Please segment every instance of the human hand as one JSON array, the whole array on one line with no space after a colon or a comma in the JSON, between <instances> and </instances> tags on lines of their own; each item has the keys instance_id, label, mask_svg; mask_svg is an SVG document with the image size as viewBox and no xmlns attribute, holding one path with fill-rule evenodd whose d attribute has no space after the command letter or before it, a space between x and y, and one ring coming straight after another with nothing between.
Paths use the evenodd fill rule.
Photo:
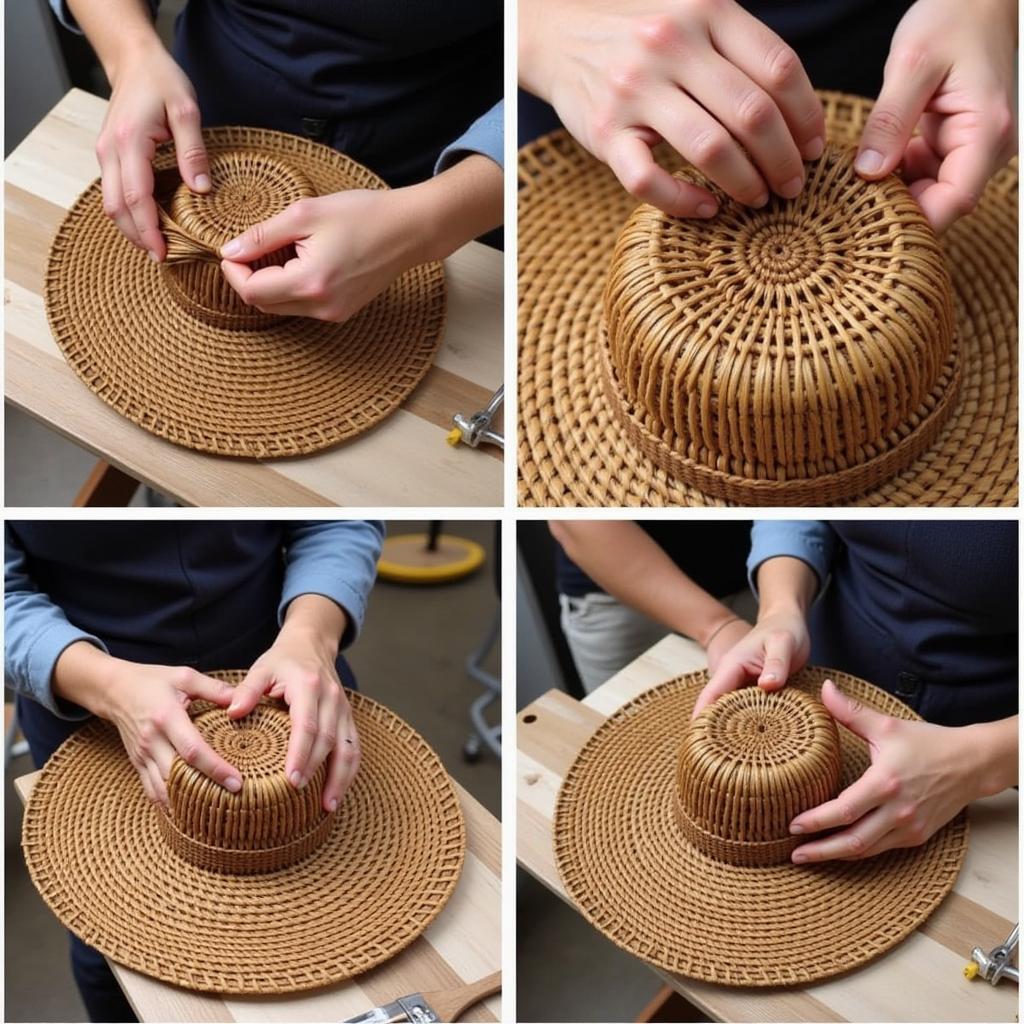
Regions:
<instances>
[{"instance_id":1,"label":"human hand","mask_svg":"<svg viewBox=\"0 0 1024 1024\"><path fill-rule=\"evenodd\" d=\"M705 644L707 654L709 675L713 677L726 654L751 631L752 627L750 623L739 617L734 617L718 627Z\"/></svg>"},{"instance_id":2,"label":"human hand","mask_svg":"<svg viewBox=\"0 0 1024 1024\"><path fill-rule=\"evenodd\" d=\"M825 681L821 693L822 702L837 721L868 742L872 766L834 799L798 815L790 824L791 834L805 834L840 827L840 832L798 846L791 855L794 863L863 859L893 848L920 846L983 790L980 782L982 761L974 727L953 728L887 716L842 693L831 680Z\"/></svg>"},{"instance_id":3,"label":"human hand","mask_svg":"<svg viewBox=\"0 0 1024 1024\"><path fill-rule=\"evenodd\" d=\"M902 173L924 213L937 232L945 231L954 221L975 208L990 177L1017 151L1013 110L1016 91L1015 58L1017 31L1017 0L983 0L967 4L959 0L918 0L902 19L894 35L885 70L884 85L862 135L856 167L865 179L876 180L902 167Z\"/></svg>"},{"instance_id":4,"label":"human hand","mask_svg":"<svg viewBox=\"0 0 1024 1024\"><path fill-rule=\"evenodd\" d=\"M242 782L239 771L211 748L191 721L187 710L192 699L200 698L224 707L231 701L233 690L230 685L189 668L139 664L110 657L97 651L95 660L103 665L105 701L101 714L116 726L130 761L138 773L147 796L156 803L167 804L166 780L176 755L232 793L240 792Z\"/></svg>"},{"instance_id":5,"label":"human hand","mask_svg":"<svg viewBox=\"0 0 1024 1024\"><path fill-rule=\"evenodd\" d=\"M780 607L777 611L765 609L758 619L757 624L720 656L708 682L698 695L693 712L694 718L707 706L724 694L740 688L755 680L762 689L770 692L783 688L790 674L805 666L810 654L810 641L804 616L798 610Z\"/></svg>"},{"instance_id":6,"label":"human hand","mask_svg":"<svg viewBox=\"0 0 1024 1024\"><path fill-rule=\"evenodd\" d=\"M322 796L323 811L335 811L359 768L360 745L349 702L336 672L337 643L345 629L346 617L339 607L320 595L304 595L291 602L326 602L341 619L340 629L324 631L303 620L288 618L271 648L255 662L244 679L237 687L228 709L229 716L238 719L249 713L264 695L285 700L291 719L291 733L285 764L285 774L297 790L306 785L321 763L328 761Z\"/></svg>"},{"instance_id":7,"label":"human hand","mask_svg":"<svg viewBox=\"0 0 1024 1024\"><path fill-rule=\"evenodd\" d=\"M520 72L524 87L552 103L569 132L596 157L608 164L629 193L675 216L709 218L718 211L713 193L677 179L656 164L650 149L662 138L734 199L755 208L767 204L770 190L789 199L799 194L805 181L804 160L814 160L823 152L825 133L823 109L795 52L734 0L524 0L520 5Z\"/></svg>"}]
</instances>

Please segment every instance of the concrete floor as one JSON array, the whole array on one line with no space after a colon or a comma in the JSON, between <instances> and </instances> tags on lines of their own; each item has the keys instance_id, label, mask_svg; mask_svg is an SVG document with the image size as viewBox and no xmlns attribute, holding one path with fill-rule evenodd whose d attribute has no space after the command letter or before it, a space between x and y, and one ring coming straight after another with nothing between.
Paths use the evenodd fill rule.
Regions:
<instances>
[{"instance_id":1,"label":"concrete floor","mask_svg":"<svg viewBox=\"0 0 1024 1024\"><path fill-rule=\"evenodd\" d=\"M464 673L465 657L481 642L498 606L493 580L494 525L488 522L458 523L446 523L445 531L479 541L488 552L488 564L472 578L449 586L424 589L378 583L371 595L363 633L349 657L363 691L389 706L416 727L434 747L454 778L495 815L500 815L500 767L497 759L486 753L476 765L463 762L462 746L469 733L468 706L482 689ZM28 879L19 847L21 807L10 780L32 769L26 756L11 763L5 782L5 1021L86 1021L70 972L66 950L66 934L43 903ZM391 523L389 533L417 532L426 526L421 523ZM500 673L500 650L492 652L486 667L495 674Z\"/></svg>"}]
</instances>

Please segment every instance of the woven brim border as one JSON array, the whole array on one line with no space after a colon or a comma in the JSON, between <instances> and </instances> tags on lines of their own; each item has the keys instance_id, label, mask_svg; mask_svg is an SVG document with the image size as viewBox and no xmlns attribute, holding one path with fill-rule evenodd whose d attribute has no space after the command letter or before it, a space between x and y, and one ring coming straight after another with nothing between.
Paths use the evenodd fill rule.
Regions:
<instances>
[{"instance_id":1,"label":"woven brim border","mask_svg":"<svg viewBox=\"0 0 1024 1024\"><path fill-rule=\"evenodd\" d=\"M936 505L1016 505L1018 490L1017 326L1017 160L999 172L989 184L976 211L953 226L943 240L953 279L960 361L960 389L947 421L910 438L923 448L908 468L881 483L887 469L882 459L863 476L870 489L853 499L833 499L828 482L790 487L771 481L731 481L722 473L716 498L666 471L655 442L630 429L627 410L615 409L606 395L602 354L602 292L617 233L636 205L610 172L561 130L531 143L519 153L519 373L518 498L522 506L668 506L838 504L877 506ZM827 92L823 97L830 139L855 143L873 104L867 100ZM680 159L663 147L658 159L671 170L681 167ZM848 491L843 480L832 492Z\"/></svg>"},{"instance_id":2,"label":"woven brim border","mask_svg":"<svg viewBox=\"0 0 1024 1024\"><path fill-rule=\"evenodd\" d=\"M46 310L54 339L72 369L101 400L147 431L185 447L214 454L266 459L307 454L334 446L367 431L397 409L427 373L442 339L446 313L445 275L441 263L424 264L406 272L353 318L341 324L288 316L271 326L242 330L215 326L185 311L166 288L159 267L124 238L103 211L100 181L96 181L79 197L63 221L51 247L45 285ZM325 146L286 133L242 127L205 128L204 137L210 155L245 148L277 157L306 174L320 196L349 189L381 189L387 186L367 168ZM153 161L157 172L174 167L174 152L165 144Z\"/></svg>"},{"instance_id":3,"label":"woven brim border","mask_svg":"<svg viewBox=\"0 0 1024 1024\"><path fill-rule=\"evenodd\" d=\"M741 867L717 861L692 846L679 827L675 812L677 754L698 693L707 681L707 672L696 672L656 686L622 707L600 726L578 754L558 794L554 823L555 857L564 888L583 916L618 946L657 967L703 981L747 987L806 985L854 969L880 956L910 934L935 910L952 888L966 855L969 828L965 811L917 848L892 850L870 859L799 866ZM832 678L846 694L885 714L909 720L919 717L886 692L845 673L807 667L787 684L818 696L823 679ZM860 776L870 763L866 742L839 726L844 787Z\"/></svg>"},{"instance_id":4,"label":"woven brim border","mask_svg":"<svg viewBox=\"0 0 1024 1024\"><path fill-rule=\"evenodd\" d=\"M231 876L198 869L172 852L161 835L158 814L146 797L113 725L99 721L86 725L64 743L45 766L33 790L24 815L22 844L31 879L47 904L67 928L115 962L155 978L193 990L236 995L264 995L304 990L340 982L389 960L420 936L446 904L459 878L465 854L465 826L456 791L438 757L422 737L387 708L359 693L348 693L362 748L361 768L336 815L336 823L325 845L303 862L270 874ZM243 673L216 673L238 683Z\"/></svg>"}]
</instances>

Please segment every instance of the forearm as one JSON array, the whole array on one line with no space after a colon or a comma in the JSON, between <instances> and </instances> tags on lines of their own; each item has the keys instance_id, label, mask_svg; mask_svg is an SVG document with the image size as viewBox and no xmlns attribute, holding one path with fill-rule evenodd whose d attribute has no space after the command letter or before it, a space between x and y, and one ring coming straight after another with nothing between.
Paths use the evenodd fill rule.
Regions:
<instances>
[{"instance_id":1,"label":"forearm","mask_svg":"<svg viewBox=\"0 0 1024 1024\"><path fill-rule=\"evenodd\" d=\"M805 619L818 587L818 579L814 570L805 562L798 558L787 556L776 556L765 561L758 567L756 580L759 596L759 620L777 613L796 613Z\"/></svg>"},{"instance_id":2,"label":"forearm","mask_svg":"<svg viewBox=\"0 0 1024 1024\"><path fill-rule=\"evenodd\" d=\"M155 48L164 49L153 24L149 7L144 0L68 0L68 7L96 53L110 82L115 82L119 68L130 57L143 54Z\"/></svg>"},{"instance_id":3,"label":"forearm","mask_svg":"<svg viewBox=\"0 0 1024 1024\"><path fill-rule=\"evenodd\" d=\"M110 718L110 672L115 659L88 641L77 641L66 647L56 661L52 676L52 689L55 696L84 708L94 714L106 718Z\"/></svg>"},{"instance_id":4,"label":"forearm","mask_svg":"<svg viewBox=\"0 0 1024 1024\"><path fill-rule=\"evenodd\" d=\"M736 616L734 612L694 583L640 527L631 522L580 522L552 521L550 526L552 533L572 560L613 597L671 629L693 638L704 646L718 629Z\"/></svg>"},{"instance_id":5,"label":"forearm","mask_svg":"<svg viewBox=\"0 0 1024 1024\"><path fill-rule=\"evenodd\" d=\"M436 176L407 189L413 221L420 226L417 254L420 262L445 259L466 243L499 226L503 219L503 172L491 158L478 154L471 154Z\"/></svg>"},{"instance_id":6,"label":"forearm","mask_svg":"<svg viewBox=\"0 0 1024 1024\"><path fill-rule=\"evenodd\" d=\"M337 657L340 644L348 624L347 614L336 602L327 597L317 594L302 594L290 602L279 635L291 639L295 639L311 645L331 660Z\"/></svg>"},{"instance_id":7,"label":"forearm","mask_svg":"<svg viewBox=\"0 0 1024 1024\"><path fill-rule=\"evenodd\" d=\"M968 746L978 757L975 792L975 797L991 796L1018 784L1018 770L1019 716L1013 716L997 721L977 724L965 727L968 734Z\"/></svg>"}]
</instances>

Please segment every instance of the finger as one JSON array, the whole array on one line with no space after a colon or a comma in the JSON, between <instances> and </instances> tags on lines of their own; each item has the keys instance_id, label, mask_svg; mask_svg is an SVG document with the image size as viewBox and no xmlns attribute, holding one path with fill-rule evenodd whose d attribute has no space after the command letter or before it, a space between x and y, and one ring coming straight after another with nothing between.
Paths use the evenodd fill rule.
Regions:
<instances>
[{"instance_id":1,"label":"finger","mask_svg":"<svg viewBox=\"0 0 1024 1024\"><path fill-rule=\"evenodd\" d=\"M719 667L705 686L698 695L692 717L696 718L704 709L724 694L740 688L748 682L748 672L741 661L727 658Z\"/></svg>"},{"instance_id":2,"label":"finger","mask_svg":"<svg viewBox=\"0 0 1024 1024\"><path fill-rule=\"evenodd\" d=\"M304 780L309 780L335 747L338 740L340 693L340 686L337 686L337 694L329 689L322 694L318 704L318 731L310 752L304 774Z\"/></svg>"},{"instance_id":3,"label":"finger","mask_svg":"<svg viewBox=\"0 0 1024 1024\"><path fill-rule=\"evenodd\" d=\"M305 236L300 225L302 202L301 200L271 218L253 225L240 235L228 241L221 249L221 256L232 261L250 263L262 256L272 253Z\"/></svg>"},{"instance_id":4,"label":"finger","mask_svg":"<svg viewBox=\"0 0 1024 1024\"><path fill-rule=\"evenodd\" d=\"M240 718L250 713L273 682L272 672L257 663L249 671L242 681L234 689L227 710L230 717L235 719Z\"/></svg>"},{"instance_id":5,"label":"finger","mask_svg":"<svg viewBox=\"0 0 1024 1024\"><path fill-rule=\"evenodd\" d=\"M233 793L239 792L241 788L241 780L239 771L213 750L202 736L184 711L169 716L165 729L167 736L177 753L185 762Z\"/></svg>"},{"instance_id":6,"label":"finger","mask_svg":"<svg viewBox=\"0 0 1024 1024\"><path fill-rule=\"evenodd\" d=\"M160 231L157 207L153 196L154 178L152 163L155 147L149 140L137 140L128 144L119 151L124 201L134 223L142 245L156 261L162 260L166 253L166 243Z\"/></svg>"},{"instance_id":7,"label":"finger","mask_svg":"<svg viewBox=\"0 0 1024 1024\"><path fill-rule=\"evenodd\" d=\"M115 151L107 149L99 158L101 170L101 182L103 206L105 214L111 218L125 237L140 249L144 249L134 222L124 201L120 163Z\"/></svg>"},{"instance_id":8,"label":"finger","mask_svg":"<svg viewBox=\"0 0 1024 1024\"><path fill-rule=\"evenodd\" d=\"M633 196L658 208L672 216L705 219L712 217L718 212L718 202L711 192L675 177L657 164L648 144L636 135L624 131L616 139L607 153L607 163L623 186Z\"/></svg>"},{"instance_id":9,"label":"finger","mask_svg":"<svg viewBox=\"0 0 1024 1024\"><path fill-rule=\"evenodd\" d=\"M726 5L723 19L712 24L712 42L718 52L770 95L778 106L801 156L807 160L816 160L823 152L826 134L824 113L822 105L796 52L759 20L739 5Z\"/></svg>"},{"instance_id":10,"label":"finger","mask_svg":"<svg viewBox=\"0 0 1024 1024\"><path fill-rule=\"evenodd\" d=\"M169 803L164 778L156 762L148 758L144 765L144 776L148 787L147 794L154 803L165 806Z\"/></svg>"},{"instance_id":11,"label":"finger","mask_svg":"<svg viewBox=\"0 0 1024 1024\"><path fill-rule=\"evenodd\" d=\"M885 731L893 727L897 720L869 708L858 700L842 693L832 680L825 680L821 690L821 699L826 708L838 722L869 742L874 747L874 740Z\"/></svg>"},{"instance_id":12,"label":"finger","mask_svg":"<svg viewBox=\"0 0 1024 1024\"><path fill-rule=\"evenodd\" d=\"M278 265L266 267L253 271L248 265L230 260L222 260L221 269L228 282L246 303L263 308L293 301L300 298L309 270L300 259L292 259L282 266Z\"/></svg>"},{"instance_id":13,"label":"finger","mask_svg":"<svg viewBox=\"0 0 1024 1024\"><path fill-rule=\"evenodd\" d=\"M850 828L822 839L800 845L791 853L791 860L795 863L811 863L839 859L861 859L891 830L891 818L886 808L878 808L865 816Z\"/></svg>"},{"instance_id":14,"label":"finger","mask_svg":"<svg viewBox=\"0 0 1024 1024\"><path fill-rule=\"evenodd\" d=\"M768 635L764 647L764 659L758 683L761 688L769 692L781 689L785 684L791 671L795 642L791 632L779 631Z\"/></svg>"},{"instance_id":15,"label":"finger","mask_svg":"<svg viewBox=\"0 0 1024 1024\"><path fill-rule=\"evenodd\" d=\"M289 694L290 703L291 731L285 765L286 774L293 785L300 789L307 779L307 770L308 760L319 731L318 699L319 695L319 686L308 685L294 686Z\"/></svg>"},{"instance_id":16,"label":"finger","mask_svg":"<svg viewBox=\"0 0 1024 1024\"><path fill-rule=\"evenodd\" d=\"M900 174L912 190L917 181L928 180L934 182L937 178L941 162L941 158L924 137L916 136L909 141L900 168Z\"/></svg>"},{"instance_id":17,"label":"finger","mask_svg":"<svg viewBox=\"0 0 1024 1024\"><path fill-rule=\"evenodd\" d=\"M235 690L229 683L204 674L197 671L191 671L180 686L179 691L185 699L183 703L186 707L188 698L203 699L222 707L227 706L232 701Z\"/></svg>"},{"instance_id":18,"label":"finger","mask_svg":"<svg viewBox=\"0 0 1024 1024\"><path fill-rule=\"evenodd\" d=\"M763 178L775 193L786 198L794 198L802 189L805 177L803 159L787 123L773 98L733 64L713 52L708 60L688 64L681 80L691 93L698 89L701 103L744 147Z\"/></svg>"},{"instance_id":19,"label":"finger","mask_svg":"<svg viewBox=\"0 0 1024 1024\"><path fill-rule=\"evenodd\" d=\"M939 63L921 51L894 48L886 62L883 88L870 114L859 144L855 167L860 175L870 180L876 180L893 172L901 161L914 130L926 107L942 81L945 71Z\"/></svg>"},{"instance_id":20,"label":"finger","mask_svg":"<svg viewBox=\"0 0 1024 1024\"><path fill-rule=\"evenodd\" d=\"M186 97L167 106L168 121L174 141L177 165L182 178L192 191L202 193L210 191L211 187L209 162L201 130L201 117L198 105L192 97Z\"/></svg>"},{"instance_id":21,"label":"finger","mask_svg":"<svg viewBox=\"0 0 1024 1024\"><path fill-rule=\"evenodd\" d=\"M158 798L151 778L150 777L147 763L144 762L140 765L136 765L136 770L143 789L147 797L151 802L156 803Z\"/></svg>"},{"instance_id":22,"label":"finger","mask_svg":"<svg viewBox=\"0 0 1024 1024\"><path fill-rule=\"evenodd\" d=\"M683 156L736 201L757 208L764 206L770 198L767 184L753 164L727 129L698 104L678 90L674 89L656 100L650 124Z\"/></svg>"},{"instance_id":23,"label":"finger","mask_svg":"<svg viewBox=\"0 0 1024 1024\"><path fill-rule=\"evenodd\" d=\"M887 798L886 786L878 773L869 768L866 772L833 799L797 815L790 824L790 834L816 833L828 829L851 826L864 816L885 802Z\"/></svg>"},{"instance_id":24,"label":"finger","mask_svg":"<svg viewBox=\"0 0 1024 1024\"><path fill-rule=\"evenodd\" d=\"M338 741L328 760L327 778L323 794L323 805L325 810L332 811L340 804L358 771L361 761L361 748L357 730L349 714L339 722Z\"/></svg>"},{"instance_id":25,"label":"finger","mask_svg":"<svg viewBox=\"0 0 1024 1024\"><path fill-rule=\"evenodd\" d=\"M973 211L977 205L994 168L990 154L978 139L947 154L938 170L938 180L919 190L915 196L927 218L937 233L941 234L959 218Z\"/></svg>"}]
</instances>

